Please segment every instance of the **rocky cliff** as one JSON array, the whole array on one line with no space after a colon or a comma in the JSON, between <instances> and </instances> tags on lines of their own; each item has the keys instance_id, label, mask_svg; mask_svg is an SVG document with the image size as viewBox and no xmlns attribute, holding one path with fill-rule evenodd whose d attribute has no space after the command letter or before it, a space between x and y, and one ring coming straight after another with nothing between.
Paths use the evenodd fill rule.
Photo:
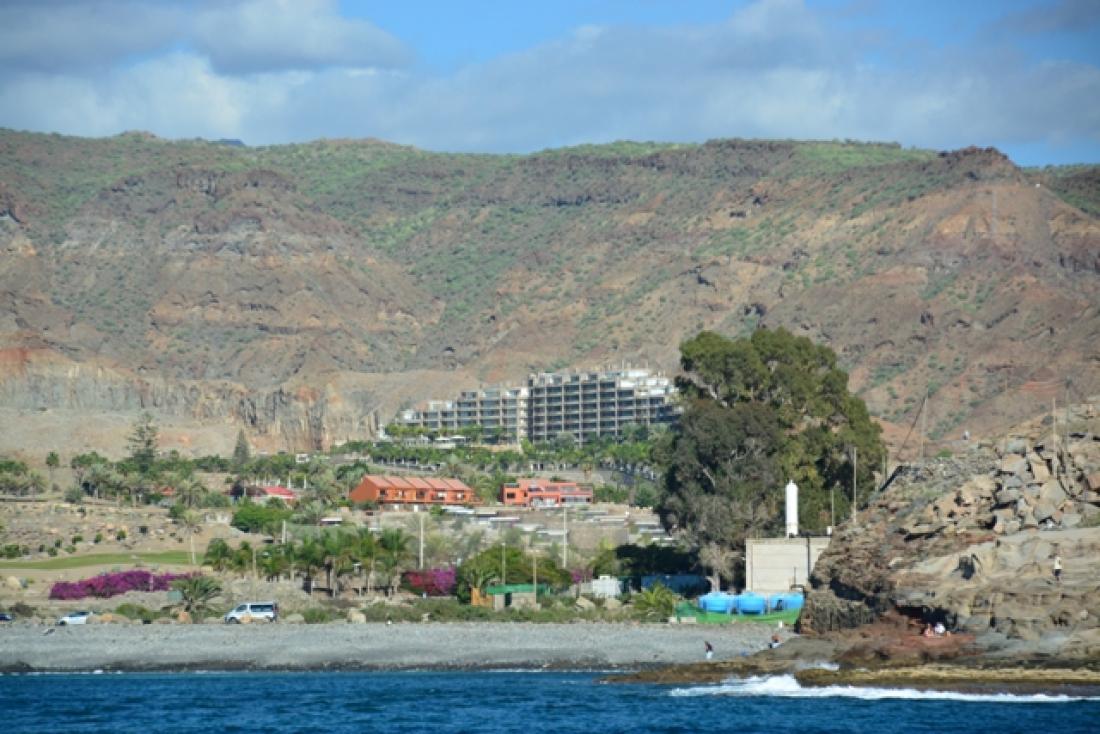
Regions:
<instances>
[{"instance_id":1,"label":"rocky cliff","mask_svg":"<svg viewBox=\"0 0 1100 734\"><path fill-rule=\"evenodd\" d=\"M982 444L955 457L936 459L911 466L854 521L843 525L814 568L800 627L806 634L833 632L900 616L921 623L941 621L961 634L972 635L985 649L1017 649L1062 656L1100 656L1100 581L1095 564L1100 555L1100 412L1094 403L1065 409L1021 427L996 442ZM1053 560L1058 554L1066 567L1060 581L1053 576Z\"/></svg>"},{"instance_id":2,"label":"rocky cliff","mask_svg":"<svg viewBox=\"0 0 1100 734\"><path fill-rule=\"evenodd\" d=\"M0 348L36 357L0 375L1 409L94 411L140 405L221 427L231 421L287 448L307 448L336 435L368 436L373 419L388 420L399 405L490 382L520 380L531 370L641 362L673 371L679 343L704 328L732 335L780 325L832 347L891 440L909 424L926 391L933 396L928 429L934 437L989 435L1069 394L1076 401L1100 390L1100 226L1096 167L1025 172L992 148L938 152L881 144L724 140L699 145L611 144L512 156L447 155L363 140L252 148L129 135L93 140L0 131ZM334 393L332 385L387 385L382 401ZM437 389L414 375L451 374Z\"/></svg>"}]
</instances>

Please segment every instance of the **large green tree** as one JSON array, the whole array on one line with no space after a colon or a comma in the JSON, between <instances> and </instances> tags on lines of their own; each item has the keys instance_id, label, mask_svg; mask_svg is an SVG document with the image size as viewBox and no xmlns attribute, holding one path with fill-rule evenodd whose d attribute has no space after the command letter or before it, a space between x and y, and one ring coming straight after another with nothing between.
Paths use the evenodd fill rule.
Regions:
<instances>
[{"instance_id":1,"label":"large green tree","mask_svg":"<svg viewBox=\"0 0 1100 734\"><path fill-rule=\"evenodd\" d=\"M147 476L151 474L154 468L158 449L158 429L150 413L144 411L135 422L127 443L130 453L129 458L141 476Z\"/></svg>"},{"instance_id":2,"label":"large green tree","mask_svg":"<svg viewBox=\"0 0 1100 734\"><path fill-rule=\"evenodd\" d=\"M849 392L847 374L838 367L833 351L782 329L758 329L750 338L730 339L705 330L681 346L682 375L676 380L685 402L680 425L664 439L654 454L665 473L658 510L667 528L682 533L698 551L712 545L707 554L718 558L720 549L738 549L748 535L781 531L784 487L789 479L800 487L800 525L809 531L822 531L830 522L830 497L834 497L839 518L849 507L853 448L858 457L857 478L865 500L884 454L879 427L870 417L862 400Z\"/></svg>"}]
</instances>

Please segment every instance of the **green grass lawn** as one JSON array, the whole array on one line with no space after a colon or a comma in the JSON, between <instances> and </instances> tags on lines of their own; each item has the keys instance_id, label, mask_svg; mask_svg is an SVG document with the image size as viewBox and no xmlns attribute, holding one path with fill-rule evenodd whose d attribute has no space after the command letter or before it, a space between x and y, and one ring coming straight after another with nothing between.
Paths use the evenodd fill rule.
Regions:
<instances>
[{"instance_id":1,"label":"green grass lawn","mask_svg":"<svg viewBox=\"0 0 1100 734\"><path fill-rule=\"evenodd\" d=\"M759 615L747 614L743 615L705 612L690 604L682 604L677 607L677 616L682 617L692 616L701 624L727 624L736 622L765 623L774 624L779 621L783 621L785 626L793 625L797 620L801 610L788 610Z\"/></svg>"},{"instance_id":2,"label":"green grass lawn","mask_svg":"<svg viewBox=\"0 0 1100 734\"><path fill-rule=\"evenodd\" d=\"M62 570L101 565L131 566L140 564L145 566L161 564L190 565L190 555L188 551L164 551L160 552L132 553L104 553L66 556L34 561L20 560L8 560L0 561L0 569ZM197 552L196 559L201 565L203 555Z\"/></svg>"}]
</instances>

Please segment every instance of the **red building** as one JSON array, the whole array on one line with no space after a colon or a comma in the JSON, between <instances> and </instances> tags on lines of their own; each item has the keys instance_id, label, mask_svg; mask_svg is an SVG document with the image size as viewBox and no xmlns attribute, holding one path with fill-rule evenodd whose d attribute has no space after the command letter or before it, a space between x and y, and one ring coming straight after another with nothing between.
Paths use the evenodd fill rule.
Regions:
<instances>
[{"instance_id":1,"label":"red building","mask_svg":"<svg viewBox=\"0 0 1100 734\"><path fill-rule=\"evenodd\" d=\"M375 502L379 504L390 504L463 505L476 504L478 500L474 491L460 480L449 478L402 477L394 476L366 475L350 493L350 498L354 503Z\"/></svg>"},{"instance_id":2,"label":"red building","mask_svg":"<svg viewBox=\"0 0 1100 734\"><path fill-rule=\"evenodd\" d=\"M567 505L591 504L593 500L593 492L591 488L582 487L574 482L558 482L535 478L522 478L513 483L507 483L502 486L501 499L504 505L532 507L557 507Z\"/></svg>"}]
</instances>

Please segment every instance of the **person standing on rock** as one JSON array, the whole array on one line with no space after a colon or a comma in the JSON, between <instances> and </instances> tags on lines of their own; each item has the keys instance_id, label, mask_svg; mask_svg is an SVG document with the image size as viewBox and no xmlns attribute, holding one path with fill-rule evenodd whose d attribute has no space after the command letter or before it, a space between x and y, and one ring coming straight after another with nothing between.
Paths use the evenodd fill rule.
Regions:
<instances>
[{"instance_id":1,"label":"person standing on rock","mask_svg":"<svg viewBox=\"0 0 1100 734\"><path fill-rule=\"evenodd\" d=\"M714 649L712 645L709 641L705 641L705 657L708 661L712 659L713 655Z\"/></svg>"},{"instance_id":2,"label":"person standing on rock","mask_svg":"<svg viewBox=\"0 0 1100 734\"><path fill-rule=\"evenodd\" d=\"M1053 572L1054 578L1057 583L1060 583L1063 567L1061 556L1056 553L1053 562Z\"/></svg>"}]
</instances>

